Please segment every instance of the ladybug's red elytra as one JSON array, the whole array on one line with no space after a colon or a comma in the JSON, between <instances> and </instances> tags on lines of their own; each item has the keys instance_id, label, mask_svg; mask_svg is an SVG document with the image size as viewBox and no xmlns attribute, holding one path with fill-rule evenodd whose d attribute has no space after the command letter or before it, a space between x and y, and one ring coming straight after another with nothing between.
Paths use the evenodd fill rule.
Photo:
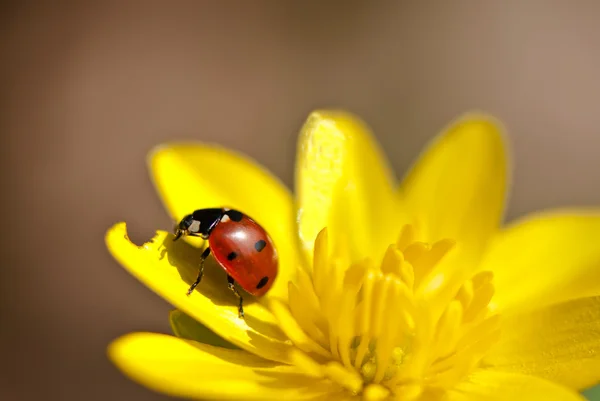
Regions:
<instances>
[{"instance_id":1,"label":"ladybug's red elytra","mask_svg":"<svg viewBox=\"0 0 600 401\"><path fill-rule=\"evenodd\" d=\"M202 279L205 259L212 253L215 259L228 274L228 288L239 298L238 310L240 318L244 316L242 296L235 287L235 281L246 291L255 296L262 296L270 289L278 274L278 255L272 240L267 233L261 226L248 216L239 211L225 208L210 208L197 210L185 216L175 228L175 241L181 237L187 235L200 237L208 241L208 246L201 255L199 271L197 278L186 293L190 296Z\"/></svg>"}]
</instances>

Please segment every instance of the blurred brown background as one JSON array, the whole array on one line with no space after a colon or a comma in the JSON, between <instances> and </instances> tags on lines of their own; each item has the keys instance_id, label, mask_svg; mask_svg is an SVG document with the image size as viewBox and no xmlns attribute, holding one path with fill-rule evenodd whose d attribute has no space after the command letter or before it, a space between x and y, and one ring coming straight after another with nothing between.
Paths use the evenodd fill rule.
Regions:
<instances>
[{"instance_id":1,"label":"blurred brown background","mask_svg":"<svg viewBox=\"0 0 600 401\"><path fill-rule=\"evenodd\" d=\"M105 358L105 346L116 336L135 330L168 331L168 305L127 274L109 256L102 241L106 229L116 221L127 220L134 239L142 241L156 229L170 229L171 224L151 186L145 164L146 151L160 142L177 139L211 140L252 155L291 186L296 133L309 111L319 107L343 107L358 113L371 125L400 176L428 139L457 114L475 108L493 112L509 126L517 170L508 217L551 206L600 204L600 76L600 2L531 1L523 2L373 2L149 2L31 2L27 5L3 3L0 23L2 59L0 70L3 196L3 245L1 269L1 350L0 400L166 400L125 379Z\"/></svg>"}]
</instances>

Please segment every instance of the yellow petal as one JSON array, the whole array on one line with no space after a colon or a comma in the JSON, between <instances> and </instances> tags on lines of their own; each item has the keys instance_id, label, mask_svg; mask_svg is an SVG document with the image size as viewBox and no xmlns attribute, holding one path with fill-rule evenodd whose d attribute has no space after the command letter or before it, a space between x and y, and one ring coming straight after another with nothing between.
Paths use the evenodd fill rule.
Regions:
<instances>
[{"instance_id":1,"label":"yellow petal","mask_svg":"<svg viewBox=\"0 0 600 401\"><path fill-rule=\"evenodd\" d=\"M498 370L534 375L581 390L600 382L600 297L589 297L575 300L545 308L536 312L506 317L502 321L502 334L500 340L485 358L484 363Z\"/></svg>"},{"instance_id":2,"label":"yellow petal","mask_svg":"<svg viewBox=\"0 0 600 401\"><path fill-rule=\"evenodd\" d=\"M264 360L245 351L226 349L162 334L146 333L135 333L120 337L109 346L109 357L121 370L133 380L156 391L173 396L198 399L225 400L262 400L305 399L320 395L330 390L331 385L302 375L295 367Z\"/></svg>"},{"instance_id":3,"label":"yellow petal","mask_svg":"<svg viewBox=\"0 0 600 401\"><path fill-rule=\"evenodd\" d=\"M523 401L586 401L581 395L570 389L540 378L512 373L486 370L477 370L469 376L468 381L461 383L449 392L447 401L504 401L508 400Z\"/></svg>"},{"instance_id":4,"label":"yellow petal","mask_svg":"<svg viewBox=\"0 0 600 401\"><path fill-rule=\"evenodd\" d=\"M586 212L582 210L569 212L549 212L530 216L513 224L500 233L492 242L481 264L481 269L493 271L496 293L492 303L505 312L533 310L543 306L581 297L600 295L600 210Z\"/></svg>"},{"instance_id":5,"label":"yellow petal","mask_svg":"<svg viewBox=\"0 0 600 401\"><path fill-rule=\"evenodd\" d=\"M170 312L169 317L171 328L174 334L178 337L185 339L198 341L206 344L233 349L239 349L238 347L226 341L204 325L195 320L180 310L175 309Z\"/></svg>"},{"instance_id":6,"label":"yellow petal","mask_svg":"<svg viewBox=\"0 0 600 401\"><path fill-rule=\"evenodd\" d=\"M490 237L500 225L504 210L507 184L507 159L502 131L499 124L489 116L473 114L465 116L452 123L427 149L403 181L399 194L405 205L414 217L416 225L419 229L420 240L432 243L445 238L457 240L457 249L463 251L465 257L477 258Z\"/></svg>"},{"instance_id":7,"label":"yellow petal","mask_svg":"<svg viewBox=\"0 0 600 401\"><path fill-rule=\"evenodd\" d=\"M291 346L289 342L277 326L273 316L263 305L254 301L250 295L245 295L245 320L238 317L236 299L227 288L226 273L210 260L205 267L205 273L201 283L190 296L186 295L187 290L197 275L197 264L202 251L182 241L173 242L173 235L159 231L151 241L141 246L137 246L130 241L127 235L125 223L119 223L109 230L106 237L107 246L113 256L119 262L132 274L150 288L177 308L189 315L229 342L243 349L268 359L284 362L288 360L288 352Z\"/></svg>"},{"instance_id":8,"label":"yellow petal","mask_svg":"<svg viewBox=\"0 0 600 401\"><path fill-rule=\"evenodd\" d=\"M335 250L347 250L352 261L367 256L382 255L389 244L394 242L401 228L397 215L400 211L396 206L394 196L394 178L382 152L369 130L361 121L352 115L339 111L319 111L311 114L302 129L298 141L296 165L295 188L297 199L297 216L301 243L311 261L313 245L318 233L327 226L332 246Z\"/></svg>"},{"instance_id":9,"label":"yellow petal","mask_svg":"<svg viewBox=\"0 0 600 401\"><path fill-rule=\"evenodd\" d=\"M162 145L152 152L149 159L151 173L156 187L172 218L177 222L185 215L198 209L212 207L230 207L241 211L250 216L263 226L272 238L279 253L279 274L267 296L287 297L288 281L293 280L299 262L296 240L296 226L291 193L280 181L253 161L239 154L216 146L186 144Z\"/></svg>"}]
</instances>

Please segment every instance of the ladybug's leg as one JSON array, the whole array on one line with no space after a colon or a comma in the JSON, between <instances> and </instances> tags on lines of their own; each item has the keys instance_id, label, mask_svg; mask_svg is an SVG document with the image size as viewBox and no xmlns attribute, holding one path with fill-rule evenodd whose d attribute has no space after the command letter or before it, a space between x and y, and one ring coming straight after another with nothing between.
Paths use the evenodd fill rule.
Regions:
<instances>
[{"instance_id":1,"label":"ladybug's leg","mask_svg":"<svg viewBox=\"0 0 600 401\"><path fill-rule=\"evenodd\" d=\"M199 272L197 278L188 290L187 293L188 297L191 294L200 282L203 276L204 264L205 261L210 254L210 247L207 247L201 255Z\"/></svg>"},{"instance_id":2,"label":"ladybug's leg","mask_svg":"<svg viewBox=\"0 0 600 401\"><path fill-rule=\"evenodd\" d=\"M244 318L243 303L243 299L241 295L235 287L235 282L233 278L229 274L227 277L228 283L228 287L236 296L239 300L238 310L239 316L240 318Z\"/></svg>"}]
</instances>

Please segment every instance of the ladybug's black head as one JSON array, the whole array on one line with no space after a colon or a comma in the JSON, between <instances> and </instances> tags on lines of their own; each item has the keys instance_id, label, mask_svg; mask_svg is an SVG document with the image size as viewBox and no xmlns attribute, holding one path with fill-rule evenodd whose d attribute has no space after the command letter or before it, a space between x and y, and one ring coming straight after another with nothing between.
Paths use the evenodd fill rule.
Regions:
<instances>
[{"instance_id":1,"label":"ladybug's black head","mask_svg":"<svg viewBox=\"0 0 600 401\"><path fill-rule=\"evenodd\" d=\"M197 234L200 228L200 222L195 220L191 214L189 214L182 219L179 224L175 226L174 231L175 236L174 241L178 240L181 237L185 235L190 235Z\"/></svg>"},{"instance_id":2,"label":"ladybug's black head","mask_svg":"<svg viewBox=\"0 0 600 401\"><path fill-rule=\"evenodd\" d=\"M200 209L195 211L191 214L186 215L174 229L175 236L174 241L185 235L197 236L207 240L211 231L220 221L226 211L223 209L217 208L210 208L208 209ZM227 211L228 215L233 220L238 221L241 219L241 213L233 211ZM235 220L233 216L237 217L239 214L239 219Z\"/></svg>"}]
</instances>

